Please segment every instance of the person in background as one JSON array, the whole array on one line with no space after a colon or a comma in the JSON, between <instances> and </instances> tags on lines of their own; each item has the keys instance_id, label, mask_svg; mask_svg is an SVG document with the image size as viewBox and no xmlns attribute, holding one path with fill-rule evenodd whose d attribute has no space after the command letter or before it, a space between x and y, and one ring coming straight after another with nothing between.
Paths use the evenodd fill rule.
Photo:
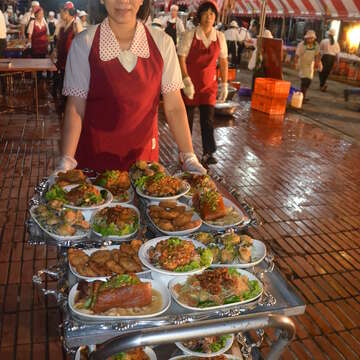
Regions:
<instances>
[{"instance_id":1,"label":"person in background","mask_svg":"<svg viewBox=\"0 0 360 360\"><path fill-rule=\"evenodd\" d=\"M54 11L50 11L48 14L48 18L47 20L49 32L50 38L49 36L50 46L50 52L51 54L54 49L55 45L55 32L57 23L57 19L55 17L55 13Z\"/></svg>"},{"instance_id":2,"label":"person in background","mask_svg":"<svg viewBox=\"0 0 360 360\"><path fill-rule=\"evenodd\" d=\"M154 18L151 25L153 28L163 31L163 26L162 22L160 18Z\"/></svg>"},{"instance_id":3,"label":"person in background","mask_svg":"<svg viewBox=\"0 0 360 360\"><path fill-rule=\"evenodd\" d=\"M7 45L7 31L6 26L5 17L3 13L0 8L0 58L2 58Z\"/></svg>"},{"instance_id":4,"label":"person in background","mask_svg":"<svg viewBox=\"0 0 360 360\"><path fill-rule=\"evenodd\" d=\"M196 27L194 23L195 19L195 18L194 14L191 14L188 19L186 23L186 30L191 30L195 28Z\"/></svg>"},{"instance_id":5,"label":"person in background","mask_svg":"<svg viewBox=\"0 0 360 360\"><path fill-rule=\"evenodd\" d=\"M18 25L17 24L17 17L15 13L14 14L12 5L8 5L6 12L4 15L5 17L6 25L9 27Z\"/></svg>"},{"instance_id":6,"label":"person in background","mask_svg":"<svg viewBox=\"0 0 360 360\"><path fill-rule=\"evenodd\" d=\"M34 8L35 20L31 21L28 27L28 38L31 43L31 56L34 58L45 58L48 52L48 47L49 43L48 39L49 31L48 26L45 20L44 15L43 9L39 6Z\"/></svg>"},{"instance_id":7,"label":"person in background","mask_svg":"<svg viewBox=\"0 0 360 360\"><path fill-rule=\"evenodd\" d=\"M175 45L177 45L182 33L185 31L184 25L182 21L178 16L178 6L176 5L171 5L170 10L170 16L165 16L163 19L163 25L165 29L165 31L173 40Z\"/></svg>"},{"instance_id":8,"label":"person in background","mask_svg":"<svg viewBox=\"0 0 360 360\"><path fill-rule=\"evenodd\" d=\"M81 22L83 29L86 29L88 25L87 20L87 18L88 14L83 10L81 10L78 14L78 16L81 21Z\"/></svg>"},{"instance_id":9,"label":"person in background","mask_svg":"<svg viewBox=\"0 0 360 360\"><path fill-rule=\"evenodd\" d=\"M316 41L316 33L312 30L308 30L304 37L304 41L300 42L297 47L296 52L294 63L296 68L298 65L299 71L299 76L301 80L301 90L303 94L304 100L306 103L309 99L305 97L311 84L312 80L314 76L314 69L321 70L320 51L319 45Z\"/></svg>"},{"instance_id":10,"label":"person in background","mask_svg":"<svg viewBox=\"0 0 360 360\"><path fill-rule=\"evenodd\" d=\"M247 46L252 46L254 49L250 58L248 65L248 69L250 70L254 70L256 65L257 49L257 35L256 37L252 39L248 39L246 42ZM273 38L273 36L270 30L264 29L263 36L265 38Z\"/></svg>"},{"instance_id":11,"label":"person in background","mask_svg":"<svg viewBox=\"0 0 360 360\"><path fill-rule=\"evenodd\" d=\"M37 1L32 1L31 4L31 9L27 12L26 12L22 18L20 23L21 25L21 35L22 37L26 37L28 32L28 28L31 21L35 19L34 12L34 10L35 8L40 6L40 3Z\"/></svg>"},{"instance_id":12,"label":"person in background","mask_svg":"<svg viewBox=\"0 0 360 360\"><path fill-rule=\"evenodd\" d=\"M226 100L228 93L228 86L227 82L228 72L228 62L227 58L228 54L226 41L223 33L215 30L214 25L218 15L218 8L217 3L213 0L206 0L201 2L197 11L197 20L199 24L195 29L187 31L182 37L178 51L179 59L184 83L183 96L188 116L190 130L192 130L194 113L195 108L199 106L200 114L200 120L203 151L203 156L202 161L204 165L216 164L217 160L214 156L216 149L216 143L214 133L214 106L216 102L218 87L216 72L216 64L219 59L221 78L221 89L219 99L220 103Z\"/></svg>"},{"instance_id":13,"label":"person in background","mask_svg":"<svg viewBox=\"0 0 360 360\"><path fill-rule=\"evenodd\" d=\"M328 33L328 39L323 39L320 43L320 48L321 60L323 68L321 72L319 72L320 86L320 90L324 92L327 90L327 85L326 83L329 75L333 67L335 61L337 57L340 52L340 47L337 41L335 41L335 37L336 33L335 29L330 29Z\"/></svg>"},{"instance_id":14,"label":"person in background","mask_svg":"<svg viewBox=\"0 0 360 360\"><path fill-rule=\"evenodd\" d=\"M228 51L230 56L231 64L235 66L239 64L238 58L238 54L240 43L240 37L239 28L238 24L236 20L232 20L230 24L228 29L224 32L224 35L227 43Z\"/></svg>"},{"instance_id":15,"label":"person in background","mask_svg":"<svg viewBox=\"0 0 360 360\"><path fill-rule=\"evenodd\" d=\"M206 173L193 151L190 132L187 121L185 107L179 90L183 87L181 73L173 41L163 32L144 25L150 11L150 0L133 0L129 2L121 2L120 11L118 0L103 0L107 16L101 24L89 28L74 39L67 61L63 94L68 97L65 116L65 122L62 134L62 156L57 166L57 170L68 170L77 166L81 168L90 167L98 172L108 169L117 169L128 170L136 160L158 161L159 155L158 128L158 110L161 93L163 97L164 111L170 130L177 145L184 170Z\"/></svg>"}]
</instances>

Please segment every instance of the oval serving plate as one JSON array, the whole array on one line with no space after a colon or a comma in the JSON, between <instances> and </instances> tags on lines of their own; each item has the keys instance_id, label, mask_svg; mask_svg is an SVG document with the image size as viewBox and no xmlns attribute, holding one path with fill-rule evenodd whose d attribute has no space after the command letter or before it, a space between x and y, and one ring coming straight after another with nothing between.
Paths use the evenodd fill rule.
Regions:
<instances>
[{"instance_id":1,"label":"oval serving plate","mask_svg":"<svg viewBox=\"0 0 360 360\"><path fill-rule=\"evenodd\" d=\"M263 290L263 284L254 275L249 272L245 270L240 269L236 269L238 273L242 275L246 275L249 280L257 280L261 288L261 292L255 297L250 299L234 303L222 305L207 307L201 308L197 307L193 307L182 303L177 299L177 296L173 289L176 284L184 284L188 276L179 277L172 279L169 283L169 288L172 298L182 307L189 310L198 311L205 311L221 309L236 306L243 305L254 301L259 298L262 294Z\"/></svg>"},{"instance_id":2,"label":"oval serving plate","mask_svg":"<svg viewBox=\"0 0 360 360\"><path fill-rule=\"evenodd\" d=\"M229 334L229 338L227 339L224 347L220 350L216 352L208 353L199 352L193 351L184 346L182 342L176 342L175 345L186 354L189 355L197 357L203 357L208 358L218 356L223 354L230 349L233 343L234 339L234 334Z\"/></svg>"},{"instance_id":3,"label":"oval serving plate","mask_svg":"<svg viewBox=\"0 0 360 360\"><path fill-rule=\"evenodd\" d=\"M106 191L107 196L104 203L98 205L94 205L86 207L85 206L81 207L68 204L64 204L64 206L70 208L80 210L96 210L105 207L111 203L113 199L113 195L111 194L109 190L106 189L99 186L93 185L100 191ZM79 184L72 184L74 185L70 185L63 187L64 191L68 192L72 189L77 186L79 186Z\"/></svg>"},{"instance_id":4,"label":"oval serving plate","mask_svg":"<svg viewBox=\"0 0 360 360\"><path fill-rule=\"evenodd\" d=\"M156 225L153 221L149 213L149 206L154 205L159 205L159 202L152 202L147 205L146 213L150 221L155 228L160 232L170 236L183 236L188 235L196 231L201 227L202 223L202 221L199 215L195 212L194 213L192 219L192 221L199 220L201 221L199 225L193 228L185 230L173 231L167 231L163 230ZM192 208L184 203L178 202L177 201L177 205L186 207L186 210L191 210Z\"/></svg>"},{"instance_id":5,"label":"oval serving plate","mask_svg":"<svg viewBox=\"0 0 360 360\"><path fill-rule=\"evenodd\" d=\"M41 229L43 231L49 236L58 241L62 241L77 240L81 239L85 237L90 233L91 229L90 229L86 231L82 234L71 236L63 236L52 233L41 224L36 217L34 211L37 206L36 204L35 206L31 207L29 211L32 218ZM86 211L82 211L84 217L86 221L90 222L91 213L90 215L90 213Z\"/></svg>"},{"instance_id":6,"label":"oval serving plate","mask_svg":"<svg viewBox=\"0 0 360 360\"><path fill-rule=\"evenodd\" d=\"M161 310L151 314L142 314L130 316L121 315L117 316L111 315L99 315L87 314L82 312L75 308L74 303L77 290L78 283L73 286L70 291L68 298L68 303L71 311L78 316L84 319L91 320L102 321L113 320L134 319L138 319L155 317L167 311L170 306L171 302L171 297L169 292L167 288L161 283L153 280L147 279L141 279L142 282L151 282L152 288L160 293L162 297L163 304Z\"/></svg>"},{"instance_id":7,"label":"oval serving plate","mask_svg":"<svg viewBox=\"0 0 360 360\"><path fill-rule=\"evenodd\" d=\"M204 225L205 225L209 228L217 230L223 230L239 225L245 221L245 217L243 212L241 211L239 207L235 205L232 201L224 197L223 196L223 201L226 208L232 207L234 209L239 213L241 217L240 220L235 222L231 224L221 225L216 225L208 222L203 219L202 220ZM192 206L192 201L190 201L188 206Z\"/></svg>"},{"instance_id":8,"label":"oval serving plate","mask_svg":"<svg viewBox=\"0 0 360 360\"><path fill-rule=\"evenodd\" d=\"M174 272L162 269L157 267L150 262L149 256L148 251L149 253L150 248L155 247L157 243L163 240L169 239L172 236L165 236L163 237L158 237L148 241L141 246L139 250L139 258L145 267L157 273L173 276L179 277L180 276L196 274L201 272L206 269L206 267L202 267L198 269L187 272ZM196 248L200 248L204 249L207 247L201 243L196 241L185 237L180 240L190 241L194 244Z\"/></svg>"},{"instance_id":9,"label":"oval serving plate","mask_svg":"<svg viewBox=\"0 0 360 360\"><path fill-rule=\"evenodd\" d=\"M171 196L161 197L151 196L146 194L138 187L137 186L136 191L139 196L148 200L157 201L177 200L179 198L185 195L190 189L190 185L186 182L184 180L183 184L184 188L179 194Z\"/></svg>"},{"instance_id":10,"label":"oval serving plate","mask_svg":"<svg viewBox=\"0 0 360 360\"><path fill-rule=\"evenodd\" d=\"M157 357L155 353L150 347L147 346L143 349L145 353L148 356L149 360L157 360ZM75 359L73 360L81 360L80 355L81 346L76 352ZM95 351L96 349L96 345L90 345L89 347L91 352ZM113 356L115 356L114 354Z\"/></svg>"},{"instance_id":11,"label":"oval serving plate","mask_svg":"<svg viewBox=\"0 0 360 360\"><path fill-rule=\"evenodd\" d=\"M251 250L251 262L247 263L236 260L236 262L234 262L227 264L212 263L211 267L215 268L218 267L226 267L241 268L246 269L244 268L249 268L255 266L261 262L262 262L266 255L266 247L264 243L258 240L253 239L253 244Z\"/></svg>"},{"instance_id":12,"label":"oval serving plate","mask_svg":"<svg viewBox=\"0 0 360 360\"><path fill-rule=\"evenodd\" d=\"M100 280L105 281L111 277L112 276L106 276L90 277L84 276L78 273L77 270L69 263L69 269L77 278L91 282L90 281ZM120 245L113 245L109 246L106 246L99 248L84 249L83 251L89 256L93 253L99 250L109 250L109 251L120 248ZM140 277L149 273L151 271L147 269L144 269L144 271L136 273L137 276Z\"/></svg>"},{"instance_id":13,"label":"oval serving plate","mask_svg":"<svg viewBox=\"0 0 360 360\"><path fill-rule=\"evenodd\" d=\"M93 228L93 225L95 217L98 212L104 208L102 208L94 212L93 213L90 221L91 225L91 230L92 228L93 233L100 237L118 241L122 240L124 241L135 235L139 229L140 223L140 213L138 209L134 206L130 204L120 204L112 203L105 206L107 207L111 207L120 206L133 209L137 213L138 217L138 225L137 229L133 232L129 234L125 235L111 235L105 236L100 233L96 232Z\"/></svg>"}]
</instances>

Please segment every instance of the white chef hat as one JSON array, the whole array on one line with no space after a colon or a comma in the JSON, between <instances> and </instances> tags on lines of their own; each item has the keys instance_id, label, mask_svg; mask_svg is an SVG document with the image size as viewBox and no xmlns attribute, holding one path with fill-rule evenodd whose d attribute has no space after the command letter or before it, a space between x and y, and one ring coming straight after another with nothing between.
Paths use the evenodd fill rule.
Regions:
<instances>
[{"instance_id":1,"label":"white chef hat","mask_svg":"<svg viewBox=\"0 0 360 360\"><path fill-rule=\"evenodd\" d=\"M41 6L39 5L41 4L37 1L32 1L31 3L31 7Z\"/></svg>"},{"instance_id":2,"label":"white chef hat","mask_svg":"<svg viewBox=\"0 0 360 360\"><path fill-rule=\"evenodd\" d=\"M231 20L230 27L232 27L238 28L239 27L237 21L233 20L232 22Z\"/></svg>"},{"instance_id":3,"label":"white chef hat","mask_svg":"<svg viewBox=\"0 0 360 360\"><path fill-rule=\"evenodd\" d=\"M7 10L9 12L13 12L13 8L12 5L8 5Z\"/></svg>"},{"instance_id":4,"label":"white chef hat","mask_svg":"<svg viewBox=\"0 0 360 360\"><path fill-rule=\"evenodd\" d=\"M336 35L336 30L333 28L331 28L328 32L329 35L334 36Z\"/></svg>"},{"instance_id":5,"label":"white chef hat","mask_svg":"<svg viewBox=\"0 0 360 360\"><path fill-rule=\"evenodd\" d=\"M273 38L273 36L270 30L266 29L265 29L263 33L263 37L266 38Z\"/></svg>"},{"instance_id":6,"label":"white chef hat","mask_svg":"<svg viewBox=\"0 0 360 360\"><path fill-rule=\"evenodd\" d=\"M49 11L48 15L51 16L55 17L55 12L53 11Z\"/></svg>"},{"instance_id":7,"label":"white chef hat","mask_svg":"<svg viewBox=\"0 0 360 360\"><path fill-rule=\"evenodd\" d=\"M80 12L79 10L78 16L80 17L89 15L83 10L82 10Z\"/></svg>"},{"instance_id":8,"label":"white chef hat","mask_svg":"<svg viewBox=\"0 0 360 360\"><path fill-rule=\"evenodd\" d=\"M170 11L174 10L178 11L179 9L179 7L175 4L173 4L172 6L171 4Z\"/></svg>"}]
</instances>

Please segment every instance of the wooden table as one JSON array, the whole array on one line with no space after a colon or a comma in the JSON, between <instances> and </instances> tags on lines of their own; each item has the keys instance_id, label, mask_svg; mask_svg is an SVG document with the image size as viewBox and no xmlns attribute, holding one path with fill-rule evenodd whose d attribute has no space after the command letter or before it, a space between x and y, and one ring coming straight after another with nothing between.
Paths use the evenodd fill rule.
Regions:
<instances>
[{"instance_id":1,"label":"wooden table","mask_svg":"<svg viewBox=\"0 0 360 360\"><path fill-rule=\"evenodd\" d=\"M35 96L35 101L36 121L38 124L39 114L39 108L38 89L37 72L41 71L57 71L56 67L53 62L49 58L41 59L29 59L16 58L12 59L0 59L0 73L6 73L25 72L23 73L32 72L35 84L34 88Z\"/></svg>"}]
</instances>

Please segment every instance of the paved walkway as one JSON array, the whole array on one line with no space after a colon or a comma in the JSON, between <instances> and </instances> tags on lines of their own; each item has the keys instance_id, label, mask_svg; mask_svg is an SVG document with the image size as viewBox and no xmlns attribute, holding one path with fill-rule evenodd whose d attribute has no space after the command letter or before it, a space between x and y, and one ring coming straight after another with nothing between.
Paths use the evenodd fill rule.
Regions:
<instances>
[{"instance_id":1,"label":"paved walkway","mask_svg":"<svg viewBox=\"0 0 360 360\"><path fill-rule=\"evenodd\" d=\"M251 233L255 238L265 241L275 254L277 264L308 305L306 314L296 319L297 331L296 338L284 355L284 359L360 359L360 166L360 146L355 142L332 133L312 123L305 122L299 114L289 112L284 121L249 112L249 102L243 102L235 120L217 120L218 164L213 167L214 171L231 179L232 184L239 186L244 199L255 208L264 225ZM27 234L24 225L28 200L32 196L34 187L40 179L51 172L57 150L59 134L57 117L52 110L43 114L44 127L36 127L32 115L0 114L0 285L0 359L52 359L64 359L57 329L59 314L53 301L45 301L34 290L31 280L34 271L57 262L54 247L39 246L35 248L27 245ZM166 124L160 120L161 158L166 164L175 161L177 155ZM193 136L196 151L201 154L199 126L196 122ZM266 341L270 341L273 335L269 331Z\"/></svg>"}]
</instances>

